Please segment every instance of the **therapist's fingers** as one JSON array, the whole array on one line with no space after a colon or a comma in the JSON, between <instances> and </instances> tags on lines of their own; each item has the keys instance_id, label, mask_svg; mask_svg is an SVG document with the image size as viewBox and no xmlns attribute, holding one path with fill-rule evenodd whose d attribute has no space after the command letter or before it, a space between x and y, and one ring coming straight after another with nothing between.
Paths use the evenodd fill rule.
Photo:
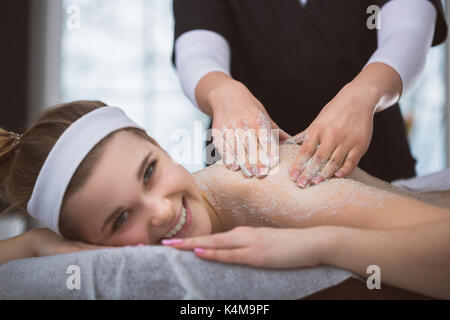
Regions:
<instances>
[{"instance_id":1,"label":"therapist's fingers","mask_svg":"<svg viewBox=\"0 0 450 320\"><path fill-rule=\"evenodd\" d=\"M233 129L223 126L221 130L213 130L213 142L217 149L220 153L222 157L223 163L226 167L234 171L240 169L236 162L234 155L234 133Z\"/></svg>"},{"instance_id":2,"label":"therapist's fingers","mask_svg":"<svg viewBox=\"0 0 450 320\"><path fill-rule=\"evenodd\" d=\"M267 164L268 168L272 168L279 164L279 157L278 146L280 137L280 133L284 139L291 137L279 128L277 124L270 118L265 110L260 112L257 122L259 126L258 135L261 153L261 158L264 163Z\"/></svg>"},{"instance_id":3,"label":"therapist's fingers","mask_svg":"<svg viewBox=\"0 0 450 320\"><path fill-rule=\"evenodd\" d=\"M234 134L236 143L234 153L237 163L241 169L242 173L249 178L255 175L255 168L253 164L249 160L249 155L248 153L249 149L248 128L243 128L242 123L237 124L233 123Z\"/></svg>"},{"instance_id":4,"label":"therapist's fingers","mask_svg":"<svg viewBox=\"0 0 450 320\"><path fill-rule=\"evenodd\" d=\"M243 120L240 129L242 129L240 136L246 140L244 144L248 163L250 164L253 170L253 174L257 177L260 178L266 175L268 171L267 165L260 156L262 151L261 148L258 134L261 130L258 128L257 130L248 127L248 122L245 120Z\"/></svg>"},{"instance_id":5,"label":"therapist's fingers","mask_svg":"<svg viewBox=\"0 0 450 320\"><path fill-rule=\"evenodd\" d=\"M364 153L364 152L357 148L353 148L348 154L345 159L345 161L343 165L335 174L336 177L342 178L348 176L357 166Z\"/></svg>"},{"instance_id":6,"label":"therapist's fingers","mask_svg":"<svg viewBox=\"0 0 450 320\"><path fill-rule=\"evenodd\" d=\"M297 144L301 145L303 142L306 136L307 132L307 130L305 130L295 135L284 141L285 144Z\"/></svg>"},{"instance_id":7,"label":"therapist's fingers","mask_svg":"<svg viewBox=\"0 0 450 320\"><path fill-rule=\"evenodd\" d=\"M270 148L269 157L270 167L272 168L275 166L277 166L280 160L279 149L279 143L281 138L280 134L282 134L282 130L276 129L270 131L269 136L271 141L270 144Z\"/></svg>"},{"instance_id":8,"label":"therapist's fingers","mask_svg":"<svg viewBox=\"0 0 450 320\"><path fill-rule=\"evenodd\" d=\"M277 125L277 127L279 130L279 141L282 142L283 142L291 138L292 138L292 136L283 130L279 127Z\"/></svg>"},{"instance_id":9,"label":"therapist's fingers","mask_svg":"<svg viewBox=\"0 0 450 320\"><path fill-rule=\"evenodd\" d=\"M312 156L315 152L317 148L319 140L317 135L310 135L305 138L302 145L298 149L296 157L290 172L290 178L296 182L301 175L304 168Z\"/></svg>"},{"instance_id":10,"label":"therapist's fingers","mask_svg":"<svg viewBox=\"0 0 450 320\"><path fill-rule=\"evenodd\" d=\"M342 146L338 146L329 159L326 164L324 168L312 179L311 183L314 185L333 177L337 170L341 167L348 152L348 149Z\"/></svg>"},{"instance_id":11,"label":"therapist's fingers","mask_svg":"<svg viewBox=\"0 0 450 320\"><path fill-rule=\"evenodd\" d=\"M217 128L212 130L212 135L213 143L215 147L220 154L222 158L223 164L229 168L230 168L231 165L233 161L230 161L230 159L228 155L227 157L225 145L225 140L224 136L226 128L224 126L220 132Z\"/></svg>"},{"instance_id":12,"label":"therapist's fingers","mask_svg":"<svg viewBox=\"0 0 450 320\"><path fill-rule=\"evenodd\" d=\"M259 155L260 162L264 164L267 168L266 174L268 174L269 169L275 167L279 162L279 129L270 129L262 128L258 130Z\"/></svg>"},{"instance_id":13,"label":"therapist's fingers","mask_svg":"<svg viewBox=\"0 0 450 320\"><path fill-rule=\"evenodd\" d=\"M330 143L323 143L316 148L316 152L314 154L310 159L309 163L305 167L297 181L298 187L304 188L310 184L312 180L322 169L326 164L330 156L333 152L335 148L335 145Z\"/></svg>"},{"instance_id":14,"label":"therapist's fingers","mask_svg":"<svg viewBox=\"0 0 450 320\"><path fill-rule=\"evenodd\" d=\"M270 159L270 142L267 138L266 129L258 129L256 135L255 131L251 131L252 138L252 142L257 144L253 147L258 151L254 154L256 161L256 170L255 174L257 178L262 178L266 176L269 172L271 163Z\"/></svg>"}]
</instances>

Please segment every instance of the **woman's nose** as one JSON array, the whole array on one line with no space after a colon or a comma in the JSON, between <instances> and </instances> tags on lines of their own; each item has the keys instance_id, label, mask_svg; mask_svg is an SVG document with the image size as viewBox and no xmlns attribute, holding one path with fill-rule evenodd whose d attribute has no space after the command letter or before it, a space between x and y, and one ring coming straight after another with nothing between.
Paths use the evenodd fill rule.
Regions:
<instances>
[{"instance_id":1,"label":"woman's nose","mask_svg":"<svg viewBox=\"0 0 450 320\"><path fill-rule=\"evenodd\" d=\"M152 225L157 227L165 225L171 225L171 224L174 220L174 214L172 206L169 200L160 201L160 202L151 206L153 207L149 208L150 220L151 225Z\"/></svg>"}]
</instances>

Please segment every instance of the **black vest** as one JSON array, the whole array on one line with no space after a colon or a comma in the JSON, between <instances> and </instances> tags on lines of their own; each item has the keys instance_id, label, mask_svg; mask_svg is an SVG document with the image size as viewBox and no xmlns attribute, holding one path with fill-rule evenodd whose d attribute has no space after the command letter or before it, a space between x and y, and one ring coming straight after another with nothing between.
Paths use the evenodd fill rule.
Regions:
<instances>
[{"instance_id":1,"label":"black vest","mask_svg":"<svg viewBox=\"0 0 450 320\"><path fill-rule=\"evenodd\" d=\"M226 38L231 48L231 73L233 78L244 83L256 98L264 105L272 119L285 131L293 135L307 128L326 104L336 95L343 86L355 78L377 47L377 30L367 28L367 20L370 15L366 12L369 5L375 4L381 7L388 0L347 0L343 1L329 0L309 0L307 6L302 7L297 0L174 0L175 28L175 39L184 32L195 29L205 29L217 32ZM415 176L415 160L411 154L407 139L404 122L398 104L385 110L375 114L373 136L368 150L361 160L358 166L372 175L387 181ZM447 31L442 6L439 0L430 0L438 10L438 17L433 42L433 46L446 40Z\"/></svg>"}]
</instances>

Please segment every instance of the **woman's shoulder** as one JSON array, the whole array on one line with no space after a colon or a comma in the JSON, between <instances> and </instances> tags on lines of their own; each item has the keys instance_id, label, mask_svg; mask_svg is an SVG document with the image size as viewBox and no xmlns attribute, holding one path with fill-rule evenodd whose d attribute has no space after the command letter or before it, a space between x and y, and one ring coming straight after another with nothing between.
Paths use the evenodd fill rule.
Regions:
<instances>
[{"instance_id":1,"label":"woman's shoulder","mask_svg":"<svg viewBox=\"0 0 450 320\"><path fill-rule=\"evenodd\" d=\"M296 184L289 177L290 169L295 160L297 152L300 146L293 144L281 144L279 147L279 164L271 169L267 177L263 178L246 178L243 174L241 170L233 171L229 169L224 165L222 160L218 161L212 165L193 174L195 179L201 184L206 184L214 189L222 189L226 187L246 193L256 185L263 185L269 188L269 183L276 183L281 186L283 181L290 184ZM370 185L377 184L372 180L377 180L357 167L348 178L353 180L362 182Z\"/></svg>"},{"instance_id":2,"label":"woman's shoulder","mask_svg":"<svg viewBox=\"0 0 450 320\"><path fill-rule=\"evenodd\" d=\"M216 189L223 191L224 188L238 192L247 192L253 187L255 183L261 184L267 179L263 178L255 178L257 177L246 178L243 174L241 170L234 171L227 168L224 164L222 160L221 160L208 167L192 174L200 186ZM282 176L288 179L289 167L295 159L296 151L298 147L297 145L280 145L279 154L280 159L279 164L270 170L268 176Z\"/></svg>"}]
</instances>

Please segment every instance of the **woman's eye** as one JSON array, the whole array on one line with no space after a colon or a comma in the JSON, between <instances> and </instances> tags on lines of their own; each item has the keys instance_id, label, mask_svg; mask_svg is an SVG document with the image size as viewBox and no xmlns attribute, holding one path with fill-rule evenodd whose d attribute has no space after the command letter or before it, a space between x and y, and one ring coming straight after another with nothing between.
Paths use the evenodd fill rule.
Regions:
<instances>
[{"instance_id":1,"label":"woman's eye","mask_svg":"<svg viewBox=\"0 0 450 320\"><path fill-rule=\"evenodd\" d=\"M127 211L123 211L125 212L120 213L116 219L115 220L113 226L113 232L117 230L126 220L128 216L128 212Z\"/></svg>"},{"instance_id":2,"label":"woman's eye","mask_svg":"<svg viewBox=\"0 0 450 320\"><path fill-rule=\"evenodd\" d=\"M153 161L148 167L144 175L144 181L146 184L151 177L154 171L156 163L156 161Z\"/></svg>"}]
</instances>

